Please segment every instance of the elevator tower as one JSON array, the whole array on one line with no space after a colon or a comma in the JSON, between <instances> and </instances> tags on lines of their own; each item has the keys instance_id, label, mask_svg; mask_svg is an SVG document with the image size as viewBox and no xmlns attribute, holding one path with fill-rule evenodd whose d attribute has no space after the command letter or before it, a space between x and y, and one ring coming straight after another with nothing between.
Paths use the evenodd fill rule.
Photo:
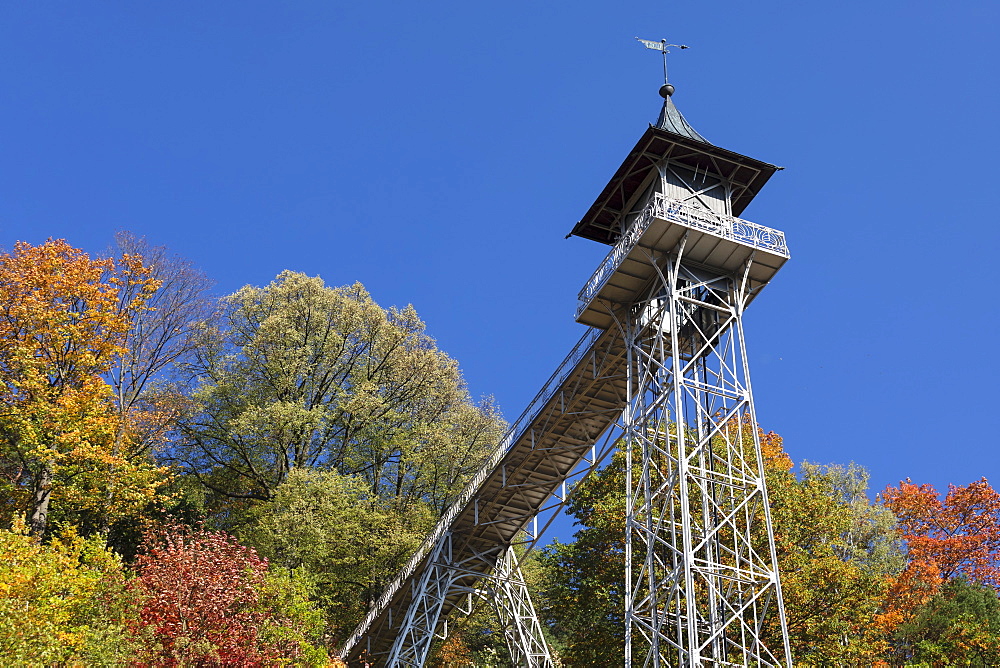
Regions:
<instances>
[{"instance_id":1,"label":"elevator tower","mask_svg":"<svg viewBox=\"0 0 1000 668\"><path fill-rule=\"evenodd\" d=\"M518 555L531 548L572 496L572 483L595 470L616 447L627 451L625 610L625 666L790 666L791 661L743 329L743 313L790 257L783 232L738 218L778 167L711 144L686 121L673 102L674 86L664 82L659 119L646 130L571 234L612 247L579 294L575 320L589 327L395 579L386 587L344 646L341 655L353 665L422 667L435 640L448 636L448 616L469 610L479 600L495 606L515 665L548 668L554 665L518 564Z\"/></svg>"},{"instance_id":2,"label":"elevator tower","mask_svg":"<svg viewBox=\"0 0 1000 668\"><path fill-rule=\"evenodd\" d=\"M789 665L790 654L743 329L743 312L789 257L783 233L737 218L778 167L712 145L687 122L673 102L674 87L666 81L659 91L664 101L656 125L651 125L571 234L614 246L581 293L577 321L594 327L618 330L626 351L626 388L619 446L627 449L626 532L626 666Z\"/></svg>"}]
</instances>

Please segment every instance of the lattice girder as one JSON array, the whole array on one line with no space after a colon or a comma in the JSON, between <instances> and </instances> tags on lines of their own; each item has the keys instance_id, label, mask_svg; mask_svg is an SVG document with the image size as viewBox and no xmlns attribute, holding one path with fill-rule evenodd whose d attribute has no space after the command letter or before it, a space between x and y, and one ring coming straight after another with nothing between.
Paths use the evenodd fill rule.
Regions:
<instances>
[{"instance_id":1,"label":"lattice girder","mask_svg":"<svg viewBox=\"0 0 1000 668\"><path fill-rule=\"evenodd\" d=\"M514 666L530 668L552 668L553 663L513 547L500 546L469 556L458 557L453 545L453 536L450 532L443 535L432 552L428 566L414 585L413 599L393 644L386 665L392 668L422 668L436 639L445 640L448 635L448 621L440 619L443 605L449 596L461 593L466 595L471 614L473 598L487 599L493 606L501 622L505 640ZM485 576L482 563L490 563L491 574Z\"/></svg>"},{"instance_id":2,"label":"lattice girder","mask_svg":"<svg viewBox=\"0 0 1000 668\"><path fill-rule=\"evenodd\" d=\"M622 418L623 444L628 450L626 504L626 665L660 666L673 665L790 665L776 558L742 329L742 313L748 297L744 277L715 273L704 267L685 264L683 241L672 254L649 255L658 272L642 299L615 315L628 345L628 403Z\"/></svg>"}]
</instances>

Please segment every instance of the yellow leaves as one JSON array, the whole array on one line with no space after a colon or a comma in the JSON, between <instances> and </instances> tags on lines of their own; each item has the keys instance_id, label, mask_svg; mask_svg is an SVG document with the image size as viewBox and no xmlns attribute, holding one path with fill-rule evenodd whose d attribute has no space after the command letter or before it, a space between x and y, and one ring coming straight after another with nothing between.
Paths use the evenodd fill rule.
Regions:
<instances>
[{"instance_id":1,"label":"yellow leaves","mask_svg":"<svg viewBox=\"0 0 1000 668\"><path fill-rule=\"evenodd\" d=\"M114 286L102 281L103 274L114 269L112 260L91 260L87 254L70 246L63 240L51 240L36 248L24 242L17 243L13 254L0 257L0 300L4 305L0 328L6 348L43 360L48 364L76 365L80 368L73 371L83 374L101 372L118 348L127 323L116 314L117 292Z\"/></svg>"},{"instance_id":2,"label":"yellow leaves","mask_svg":"<svg viewBox=\"0 0 1000 668\"><path fill-rule=\"evenodd\" d=\"M121 519L134 516L149 503L158 498L165 498L158 492L170 478L169 468L151 466L143 462L136 462L108 457L103 464L81 470L74 475L70 484L58 484L53 491L54 503L73 510L77 514L90 514L94 516L103 516L109 524Z\"/></svg>"},{"instance_id":3,"label":"yellow leaves","mask_svg":"<svg viewBox=\"0 0 1000 668\"><path fill-rule=\"evenodd\" d=\"M0 256L0 363L5 373L7 401L32 400L53 401L69 390L81 391L95 387L94 377L106 371L115 353L121 352L121 342L128 323L117 311L117 289L101 279L105 272L114 270L112 260L92 260L83 252L71 247L62 240L52 240L36 248L19 241L13 254Z\"/></svg>"},{"instance_id":4,"label":"yellow leaves","mask_svg":"<svg viewBox=\"0 0 1000 668\"><path fill-rule=\"evenodd\" d=\"M98 600L111 582L121 575L121 561L94 541L85 541L71 529L63 532L45 546L27 534L26 526L20 521L13 531L0 531L0 655L32 664L49 665L73 660L86 642L92 618L101 607ZM102 627L113 625L115 620L99 621Z\"/></svg>"},{"instance_id":5,"label":"yellow leaves","mask_svg":"<svg viewBox=\"0 0 1000 668\"><path fill-rule=\"evenodd\" d=\"M38 247L18 241L13 253L0 254L0 402L2 406L0 454L25 463L37 487L42 479L44 496L34 495L34 531L43 532L50 494L70 490L80 476L99 471L105 475L129 466L115 449L127 427L114 405L111 389L101 376L124 350L125 338L135 311L142 310L159 285L138 255L124 255L118 265L111 259L96 260L62 240L50 240ZM124 309L119 302L119 288L127 281L135 289Z\"/></svg>"}]
</instances>

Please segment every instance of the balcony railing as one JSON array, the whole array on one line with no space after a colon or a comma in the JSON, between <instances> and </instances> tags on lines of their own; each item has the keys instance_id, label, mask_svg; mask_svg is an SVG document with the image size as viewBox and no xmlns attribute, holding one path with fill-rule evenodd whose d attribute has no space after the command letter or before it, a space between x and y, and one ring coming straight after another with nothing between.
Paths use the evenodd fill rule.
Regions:
<instances>
[{"instance_id":1,"label":"balcony railing","mask_svg":"<svg viewBox=\"0 0 1000 668\"><path fill-rule=\"evenodd\" d=\"M584 311L599 291L629 253L654 219L662 219L729 240L773 253L786 258L790 257L783 232L748 221L687 204L683 202L665 197L662 193L655 193L626 232L618 241L580 292L577 318Z\"/></svg>"}]
</instances>

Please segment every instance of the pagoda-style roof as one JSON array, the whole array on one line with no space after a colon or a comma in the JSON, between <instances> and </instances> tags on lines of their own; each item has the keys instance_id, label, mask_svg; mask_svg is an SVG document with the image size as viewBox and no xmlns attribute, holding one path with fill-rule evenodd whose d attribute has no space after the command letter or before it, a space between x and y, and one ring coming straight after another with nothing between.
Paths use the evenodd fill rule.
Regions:
<instances>
[{"instance_id":1,"label":"pagoda-style roof","mask_svg":"<svg viewBox=\"0 0 1000 668\"><path fill-rule=\"evenodd\" d=\"M612 245L619 227L619 218L637 191L644 187L652 172L656 172L656 163L667 157L695 171L718 175L732 184L732 216L739 216L775 171L782 168L709 144L683 117L667 94L657 125L650 125L585 215L574 227L570 234Z\"/></svg>"},{"instance_id":2,"label":"pagoda-style roof","mask_svg":"<svg viewBox=\"0 0 1000 668\"><path fill-rule=\"evenodd\" d=\"M692 127L673 103L670 95L666 95L659 117L653 127L711 145L711 144ZM672 95L672 86L669 91Z\"/></svg>"}]
</instances>

